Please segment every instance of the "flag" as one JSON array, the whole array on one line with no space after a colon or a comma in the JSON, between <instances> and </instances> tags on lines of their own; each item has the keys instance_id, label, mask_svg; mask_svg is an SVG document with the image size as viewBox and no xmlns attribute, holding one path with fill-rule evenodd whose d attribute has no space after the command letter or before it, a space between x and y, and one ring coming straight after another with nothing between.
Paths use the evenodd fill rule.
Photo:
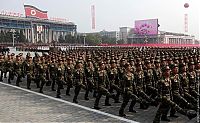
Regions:
<instances>
[{"instance_id":1,"label":"flag","mask_svg":"<svg viewBox=\"0 0 200 123\"><path fill-rule=\"evenodd\" d=\"M48 19L47 11L43 11L33 6L29 5L24 5L25 13L26 17L31 17L41 19Z\"/></svg>"}]
</instances>

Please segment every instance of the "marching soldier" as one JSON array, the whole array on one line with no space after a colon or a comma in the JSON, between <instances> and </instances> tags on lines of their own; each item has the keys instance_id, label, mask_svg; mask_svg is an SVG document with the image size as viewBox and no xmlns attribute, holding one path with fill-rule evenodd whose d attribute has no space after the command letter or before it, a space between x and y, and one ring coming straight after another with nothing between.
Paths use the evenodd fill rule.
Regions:
<instances>
[{"instance_id":1,"label":"marching soldier","mask_svg":"<svg viewBox=\"0 0 200 123\"><path fill-rule=\"evenodd\" d=\"M38 74L39 79L38 77L39 81L38 83L40 83L41 81L40 88L39 92L42 93L43 93L43 88L47 81L46 79L47 75L46 72L48 69L48 67L46 63L45 64L45 59L42 55L42 57L40 57L40 61L39 62L37 70L38 69L39 76Z\"/></svg>"},{"instance_id":2,"label":"marching soldier","mask_svg":"<svg viewBox=\"0 0 200 123\"><path fill-rule=\"evenodd\" d=\"M3 77L4 67L4 61L5 63L4 59L4 55L2 54L0 54L0 73L1 71L0 77L0 81L3 81Z\"/></svg>"},{"instance_id":3,"label":"marching soldier","mask_svg":"<svg viewBox=\"0 0 200 123\"><path fill-rule=\"evenodd\" d=\"M52 83L51 86L51 90L54 91L55 91L56 75L57 69L57 65L55 57L53 56L49 65L50 78L52 82L50 83Z\"/></svg>"},{"instance_id":4,"label":"marching soldier","mask_svg":"<svg viewBox=\"0 0 200 123\"><path fill-rule=\"evenodd\" d=\"M91 60L91 58L88 58L85 70L86 79L87 83L87 86L85 96L85 100L89 100L88 96L89 92L91 92L94 88L95 90L94 76L95 69L94 68L93 64Z\"/></svg>"},{"instance_id":5,"label":"marching soldier","mask_svg":"<svg viewBox=\"0 0 200 123\"><path fill-rule=\"evenodd\" d=\"M57 78L57 82L56 80L57 84L57 96L55 97L60 98L62 97L60 96L61 94L60 90L63 89L63 85L65 84L64 77L65 66L64 65L61 58L58 59L57 72L56 71L57 75L55 75ZM54 67L56 67L55 65Z\"/></svg>"},{"instance_id":6,"label":"marching soldier","mask_svg":"<svg viewBox=\"0 0 200 123\"><path fill-rule=\"evenodd\" d=\"M72 60L69 56L67 59L67 63L65 67L66 71L65 69L66 76L65 74L66 78L67 85L66 94L68 96L70 96L70 88L72 88L73 83L73 79L74 65L73 66Z\"/></svg>"},{"instance_id":7,"label":"marching soldier","mask_svg":"<svg viewBox=\"0 0 200 123\"><path fill-rule=\"evenodd\" d=\"M172 92L172 100L182 108L192 109L195 110L196 108L191 104L186 101L188 100L186 100L180 95L181 91L180 93L181 89L180 82L178 66L179 65L175 64L172 67L172 73L171 80L172 84L171 82ZM173 117L179 117L175 115L176 110L172 107L170 112L170 116Z\"/></svg>"},{"instance_id":8,"label":"marching soldier","mask_svg":"<svg viewBox=\"0 0 200 123\"><path fill-rule=\"evenodd\" d=\"M189 79L187 73L187 67L185 63L184 63L180 65L180 81L181 89L181 93L187 101L193 104L194 105L198 104L197 103L197 99L196 99L191 95L189 93Z\"/></svg>"},{"instance_id":9,"label":"marching soldier","mask_svg":"<svg viewBox=\"0 0 200 123\"><path fill-rule=\"evenodd\" d=\"M32 61L32 57L30 55L29 57L28 55L27 60L24 65L24 67L27 77L27 89L32 89L30 88L31 82L32 81L34 77L33 72L34 74L34 65Z\"/></svg>"},{"instance_id":10,"label":"marching soldier","mask_svg":"<svg viewBox=\"0 0 200 123\"><path fill-rule=\"evenodd\" d=\"M74 79L73 84L75 88L74 92L75 94L73 100L74 103L78 103L77 98L81 89L82 88L86 90L86 86L87 84L85 78L85 74L82 61L80 60L78 60L76 65L76 69L74 71L73 77Z\"/></svg>"},{"instance_id":11,"label":"marching soldier","mask_svg":"<svg viewBox=\"0 0 200 123\"><path fill-rule=\"evenodd\" d=\"M119 80L119 75L118 70L116 65L116 61L115 60L111 60L111 67L109 71L108 69L108 74L109 78L108 76L110 83L110 88L109 92L112 93L113 93L113 90L116 90L117 93L115 99L115 103L119 103L119 97L121 90ZM107 95L105 101L105 106L111 106L111 104L109 102L109 98Z\"/></svg>"},{"instance_id":12,"label":"marching soldier","mask_svg":"<svg viewBox=\"0 0 200 123\"><path fill-rule=\"evenodd\" d=\"M97 110L101 109L99 106L99 102L102 95L106 95L108 97L115 99L115 95L110 93L109 91L110 87L110 85L109 87L110 83L109 80L108 75L105 69L105 65L104 62L100 62L99 67L100 67L98 71L97 78L98 76L96 87L97 85L97 90L98 96L97 94L96 99L94 105L94 109L98 109Z\"/></svg>"},{"instance_id":13,"label":"marching soldier","mask_svg":"<svg viewBox=\"0 0 200 123\"><path fill-rule=\"evenodd\" d=\"M119 116L125 117L126 116L124 112L124 110L130 99L132 99L131 105L130 105L129 110L129 111L133 112L137 112L135 110L131 109L130 109L131 107L132 109L136 102L142 103L141 102L141 100L136 96L137 92L135 80L134 76L131 72L131 67L129 63L126 63L125 68L125 72L123 78L123 86L122 84L123 88L122 87L123 91L123 102L120 108L119 112Z\"/></svg>"},{"instance_id":14,"label":"marching soldier","mask_svg":"<svg viewBox=\"0 0 200 123\"><path fill-rule=\"evenodd\" d=\"M198 96L196 89L197 91L196 84L197 84L196 77L196 73L194 67L195 69L194 62L191 62L188 64L189 68L188 76L189 78L189 92L193 97L197 98L197 94Z\"/></svg>"},{"instance_id":15,"label":"marching soldier","mask_svg":"<svg viewBox=\"0 0 200 123\"><path fill-rule=\"evenodd\" d=\"M171 86L170 71L171 73L169 66L167 66L163 68L163 77L159 83L158 82L158 86L161 102L161 103L158 109L155 117L153 123L159 123L160 121L160 116L162 121L167 121L169 122L170 120L167 116L169 108L172 107L178 112L184 115L188 116L189 119L191 119L195 117L196 117L196 113L185 110L184 110L181 108L175 103L171 100L172 98Z\"/></svg>"},{"instance_id":16,"label":"marching soldier","mask_svg":"<svg viewBox=\"0 0 200 123\"><path fill-rule=\"evenodd\" d=\"M14 70L15 75L17 76L16 85L17 86L21 86L19 84L22 80L21 81L22 77L22 62L19 55L16 56L16 60L13 64Z\"/></svg>"},{"instance_id":17,"label":"marching soldier","mask_svg":"<svg viewBox=\"0 0 200 123\"><path fill-rule=\"evenodd\" d=\"M152 98L154 99L158 94L158 90L156 88L155 82L154 77L155 79L151 65L150 60L147 60L146 63L147 70L145 72L144 70L145 82L145 87L146 85L145 89L146 93Z\"/></svg>"}]
</instances>

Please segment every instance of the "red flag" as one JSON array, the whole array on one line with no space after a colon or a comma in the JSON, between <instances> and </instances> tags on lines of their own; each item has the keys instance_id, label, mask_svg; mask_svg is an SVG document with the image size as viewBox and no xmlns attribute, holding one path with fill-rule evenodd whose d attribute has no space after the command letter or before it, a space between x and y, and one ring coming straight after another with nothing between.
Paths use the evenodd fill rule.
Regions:
<instances>
[{"instance_id":1,"label":"red flag","mask_svg":"<svg viewBox=\"0 0 200 123\"><path fill-rule=\"evenodd\" d=\"M43 11L33 6L29 5L24 5L25 13L26 17L30 17L42 19L48 19L47 11Z\"/></svg>"}]
</instances>

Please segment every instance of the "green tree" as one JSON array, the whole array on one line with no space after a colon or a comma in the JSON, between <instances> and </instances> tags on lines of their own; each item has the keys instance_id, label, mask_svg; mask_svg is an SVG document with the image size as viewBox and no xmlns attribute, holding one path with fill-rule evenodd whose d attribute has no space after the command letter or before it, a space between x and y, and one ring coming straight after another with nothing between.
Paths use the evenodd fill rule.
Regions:
<instances>
[{"instance_id":1,"label":"green tree","mask_svg":"<svg viewBox=\"0 0 200 123\"><path fill-rule=\"evenodd\" d=\"M85 38L86 44L91 45L97 45L101 43L101 39L102 40L100 35L96 35L88 34ZM82 44L84 40L84 39L83 37L82 40Z\"/></svg>"},{"instance_id":2,"label":"green tree","mask_svg":"<svg viewBox=\"0 0 200 123\"><path fill-rule=\"evenodd\" d=\"M0 41L1 43L5 42L5 34L1 29L0 36Z\"/></svg>"},{"instance_id":3,"label":"green tree","mask_svg":"<svg viewBox=\"0 0 200 123\"><path fill-rule=\"evenodd\" d=\"M24 35L22 30L20 30L20 34L19 32L18 37L15 38L18 38L18 42L22 43L26 43L27 40L26 39L25 35Z\"/></svg>"}]
</instances>

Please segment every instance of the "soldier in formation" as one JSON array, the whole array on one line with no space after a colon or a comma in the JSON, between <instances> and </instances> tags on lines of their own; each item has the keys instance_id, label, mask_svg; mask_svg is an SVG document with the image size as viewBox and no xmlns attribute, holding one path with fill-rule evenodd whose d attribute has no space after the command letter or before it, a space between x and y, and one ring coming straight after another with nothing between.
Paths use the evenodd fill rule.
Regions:
<instances>
[{"instance_id":1,"label":"soldier in formation","mask_svg":"<svg viewBox=\"0 0 200 123\"><path fill-rule=\"evenodd\" d=\"M141 109L146 109L150 106L159 106L153 122L158 123L162 120L165 121L170 121L167 115L170 109L170 117L177 117L176 112L180 113L187 116L190 120L196 116L197 107L197 100L199 87L200 67L200 51L197 47L195 50L190 48L167 48L169 49L161 48L133 48L129 47L117 48L81 48L70 49L66 51L52 52L40 55L37 53L33 56L29 53L24 59L22 54L0 54L0 81L2 81L8 76L7 82L10 83L15 80L18 87L25 76L27 84L27 89L31 89L32 80L35 83L40 93L44 93L43 90L45 84L50 86L50 91L56 91L56 97L61 99L61 89L66 89L65 95L70 96L72 92L69 90L74 87L74 93L73 102L78 104L78 97L81 90L85 91L84 99L89 101L89 93L93 91L93 97L95 97L94 105L94 109L100 110L99 102L102 96L105 95L105 106L111 106L110 99L111 97L116 104L122 102L121 106L119 110L119 115L123 117L125 116L125 109L130 99L131 101L128 112L136 113L135 104L139 103Z\"/></svg>"}]
</instances>

